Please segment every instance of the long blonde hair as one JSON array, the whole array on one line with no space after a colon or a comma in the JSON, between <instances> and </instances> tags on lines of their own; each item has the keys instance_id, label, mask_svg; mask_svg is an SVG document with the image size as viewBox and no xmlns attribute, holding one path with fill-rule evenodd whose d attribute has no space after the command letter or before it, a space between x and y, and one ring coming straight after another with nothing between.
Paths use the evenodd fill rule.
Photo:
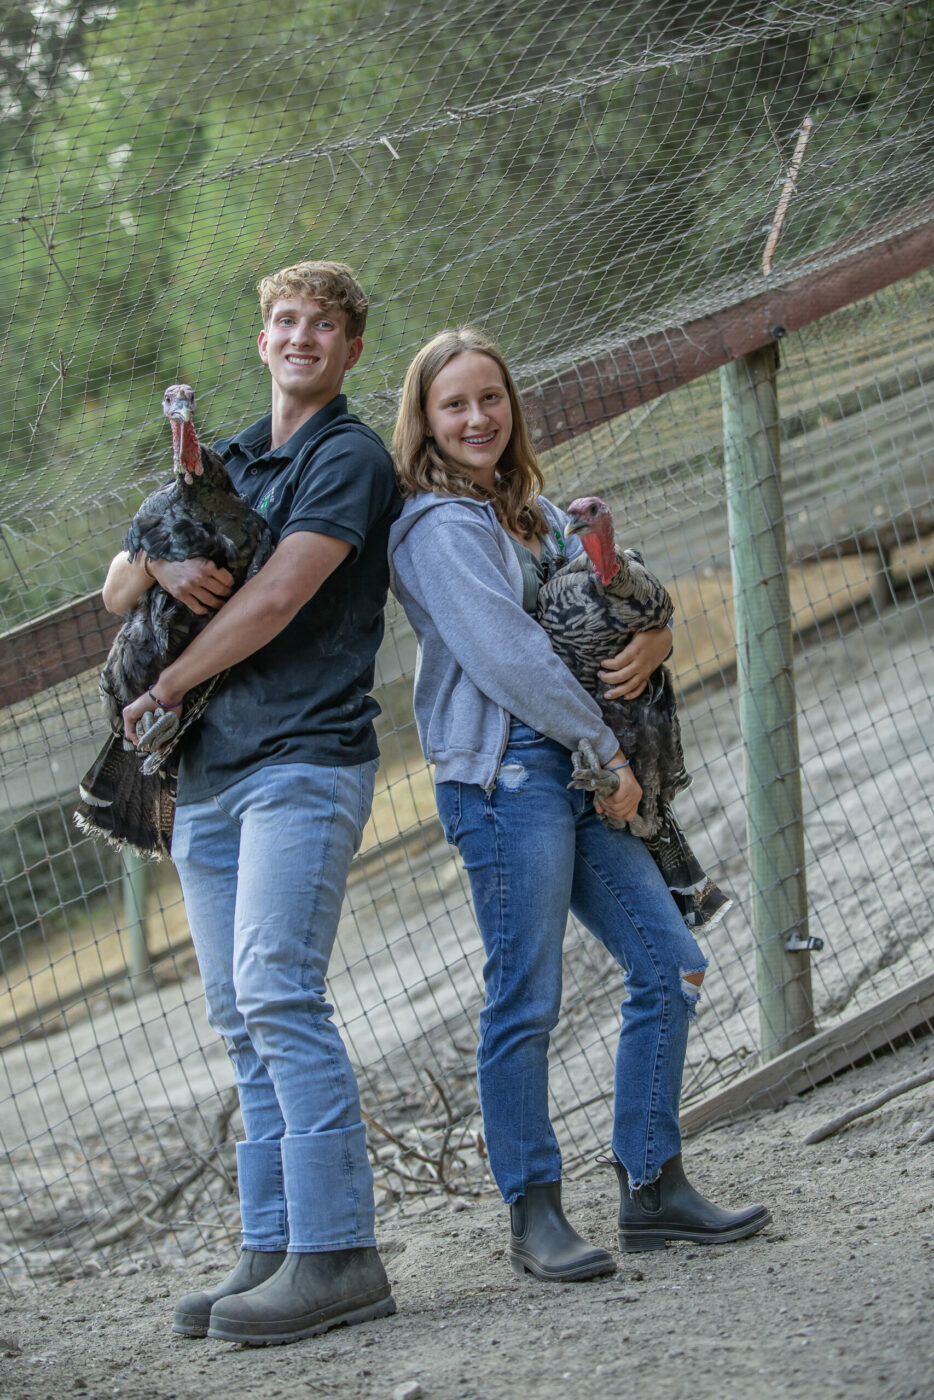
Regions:
<instances>
[{"instance_id":1,"label":"long blonde hair","mask_svg":"<svg viewBox=\"0 0 934 1400\"><path fill-rule=\"evenodd\" d=\"M409 497L424 492L486 500L491 502L501 523L512 532L525 537L545 534L547 527L544 514L536 499L543 487L544 480L533 449L516 387L500 350L480 331L472 327L440 332L416 354L405 375L400 405L392 441L398 477L403 494ZM512 432L497 466L496 487L492 495L476 484L467 472L443 456L429 432L424 408L428 392L438 373L457 355L474 351L490 357L500 369L512 411Z\"/></svg>"}]
</instances>

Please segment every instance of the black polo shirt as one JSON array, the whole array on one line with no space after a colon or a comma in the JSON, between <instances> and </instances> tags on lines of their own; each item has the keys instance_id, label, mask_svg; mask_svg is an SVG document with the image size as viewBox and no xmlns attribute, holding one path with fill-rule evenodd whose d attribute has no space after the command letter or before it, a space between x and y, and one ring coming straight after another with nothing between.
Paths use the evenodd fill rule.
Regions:
<instances>
[{"instance_id":1,"label":"black polo shirt","mask_svg":"<svg viewBox=\"0 0 934 1400\"><path fill-rule=\"evenodd\" d=\"M345 540L351 552L282 632L231 671L182 750L177 798L181 804L204 800L264 766L298 762L346 767L378 756L373 720L380 708L369 692L374 682L375 656L383 634L383 613L388 587L387 547L389 530L401 507L389 454L378 435L348 411L345 395L339 395L309 419L281 447L270 449L271 416L266 416L236 436L217 443L236 487L266 519L276 542L300 530Z\"/></svg>"}]
</instances>

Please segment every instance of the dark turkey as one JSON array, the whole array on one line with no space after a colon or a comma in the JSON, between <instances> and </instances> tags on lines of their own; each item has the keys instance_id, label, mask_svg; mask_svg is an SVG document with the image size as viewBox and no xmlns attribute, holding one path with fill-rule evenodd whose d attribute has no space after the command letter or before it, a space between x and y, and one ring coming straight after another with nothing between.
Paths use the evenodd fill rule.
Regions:
<instances>
[{"instance_id":1,"label":"dark turkey","mask_svg":"<svg viewBox=\"0 0 934 1400\"><path fill-rule=\"evenodd\" d=\"M573 560L552 557L538 595L537 616L557 653L599 705L605 722L616 736L643 790L637 817L628 825L652 853L687 923L692 927L717 921L732 903L707 877L672 812L671 800L692 782L686 770L672 679L666 666L658 666L637 699L607 699L598 674L605 658L617 655L637 632L666 626L674 613L671 596L634 550L617 551L611 514L604 501L591 495L569 505L566 533L579 536L585 552ZM607 796L618 787L618 777L602 770L591 747L585 743L575 754L574 785Z\"/></svg>"},{"instance_id":2,"label":"dark turkey","mask_svg":"<svg viewBox=\"0 0 934 1400\"><path fill-rule=\"evenodd\" d=\"M75 815L81 829L146 854L165 855L169 850L174 812L178 741L195 724L226 672L189 691L180 716L156 710L155 722L144 736L139 751L124 745L122 709L151 687L163 669L177 657L210 620L211 614L196 614L155 582L126 613L102 671L100 687L113 735L80 785L81 800ZM232 573L236 589L259 569L273 550L268 524L235 489L220 455L199 443L193 420L195 397L189 385L173 385L164 394L163 411L172 427L174 477L172 481L146 498L131 524L124 544L131 562L141 554L152 560L206 559Z\"/></svg>"}]
</instances>

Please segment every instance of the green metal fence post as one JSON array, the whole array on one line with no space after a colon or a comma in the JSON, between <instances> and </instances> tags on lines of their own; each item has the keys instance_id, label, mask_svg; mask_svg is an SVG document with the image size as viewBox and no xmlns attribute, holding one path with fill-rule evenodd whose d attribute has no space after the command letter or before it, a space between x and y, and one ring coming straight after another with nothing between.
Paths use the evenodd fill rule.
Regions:
<instances>
[{"instance_id":1,"label":"green metal fence post","mask_svg":"<svg viewBox=\"0 0 934 1400\"><path fill-rule=\"evenodd\" d=\"M777 391L778 345L771 344L721 367L725 480L731 549L741 720L745 757L748 841L753 882L752 921L756 939L761 1058L767 1061L814 1033L809 949L822 944L809 936L791 626L781 477Z\"/></svg>"},{"instance_id":2,"label":"green metal fence post","mask_svg":"<svg viewBox=\"0 0 934 1400\"><path fill-rule=\"evenodd\" d=\"M146 902L148 879L148 866L145 860L125 847L120 851L122 868L121 885L124 919L127 939L126 948L127 966L131 978L149 974L151 965L146 936Z\"/></svg>"}]
</instances>

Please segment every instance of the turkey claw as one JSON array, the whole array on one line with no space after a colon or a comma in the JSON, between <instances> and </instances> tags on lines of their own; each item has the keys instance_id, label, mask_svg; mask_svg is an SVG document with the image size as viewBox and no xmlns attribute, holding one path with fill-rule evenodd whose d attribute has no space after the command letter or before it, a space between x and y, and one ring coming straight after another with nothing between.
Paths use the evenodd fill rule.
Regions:
<instances>
[{"instance_id":1,"label":"turkey claw","mask_svg":"<svg viewBox=\"0 0 934 1400\"><path fill-rule=\"evenodd\" d=\"M161 764L162 758L161 751L177 733L179 726L179 717L174 713L157 706L155 710L144 714L137 723L138 744L137 751L148 755L142 765L143 772L148 775L157 771Z\"/></svg>"},{"instance_id":2,"label":"turkey claw","mask_svg":"<svg viewBox=\"0 0 934 1400\"><path fill-rule=\"evenodd\" d=\"M619 788L619 779L616 773L605 770L600 763L591 742L582 739L573 754L572 761L574 765L571 782L567 786L573 788L592 792L597 797L602 799L610 797Z\"/></svg>"}]
</instances>

